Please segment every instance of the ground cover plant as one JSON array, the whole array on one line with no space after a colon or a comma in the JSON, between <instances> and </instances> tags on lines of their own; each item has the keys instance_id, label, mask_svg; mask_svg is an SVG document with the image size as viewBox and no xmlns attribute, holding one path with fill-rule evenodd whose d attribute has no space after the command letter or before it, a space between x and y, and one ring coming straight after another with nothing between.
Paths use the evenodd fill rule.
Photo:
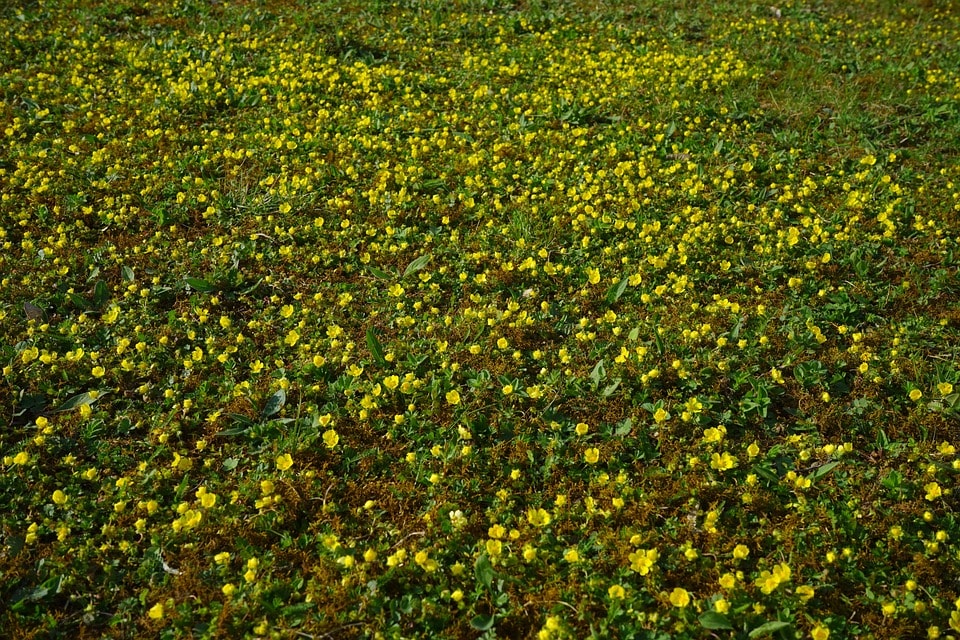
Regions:
<instances>
[{"instance_id":1,"label":"ground cover plant","mask_svg":"<svg viewBox=\"0 0 960 640\"><path fill-rule=\"evenodd\" d=\"M0 8L0 626L3 637L551 638L960 637L960 528L957 517L960 314L960 16L949 2L562 2L558 1L110 2L39 0Z\"/></svg>"}]
</instances>

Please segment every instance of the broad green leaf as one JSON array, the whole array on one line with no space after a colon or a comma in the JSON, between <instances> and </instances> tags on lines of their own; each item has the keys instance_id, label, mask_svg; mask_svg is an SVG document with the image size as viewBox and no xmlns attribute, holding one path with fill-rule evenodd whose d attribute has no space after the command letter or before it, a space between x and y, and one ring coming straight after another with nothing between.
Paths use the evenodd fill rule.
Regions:
<instances>
[{"instance_id":1,"label":"broad green leaf","mask_svg":"<svg viewBox=\"0 0 960 640\"><path fill-rule=\"evenodd\" d=\"M385 271L373 266L368 266L368 270L371 274L380 279L385 280L392 280L395 276Z\"/></svg>"},{"instance_id":2,"label":"broad green leaf","mask_svg":"<svg viewBox=\"0 0 960 640\"><path fill-rule=\"evenodd\" d=\"M367 344L370 351L378 365L383 366L386 364L382 346L379 341L374 328L370 326L366 333Z\"/></svg>"},{"instance_id":3,"label":"broad green leaf","mask_svg":"<svg viewBox=\"0 0 960 640\"><path fill-rule=\"evenodd\" d=\"M280 389L270 396L265 405L261 414L262 418L267 418L274 415L279 412L286 402L286 395L284 389Z\"/></svg>"},{"instance_id":4,"label":"broad green leaf","mask_svg":"<svg viewBox=\"0 0 960 640\"><path fill-rule=\"evenodd\" d=\"M632 329L628 335L628 338L632 341L636 341L639 337L639 331L640 333L639 327L634 327L636 328Z\"/></svg>"},{"instance_id":5,"label":"broad green leaf","mask_svg":"<svg viewBox=\"0 0 960 640\"><path fill-rule=\"evenodd\" d=\"M123 279L128 282L133 282L135 278L135 274L133 269L128 266L121 266L121 274Z\"/></svg>"},{"instance_id":6,"label":"broad green leaf","mask_svg":"<svg viewBox=\"0 0 960 640\"><path fill-rule=\"evenodd\" d=\"M63 412L72 410L80 407L81 406L93 404L103 394L98 394L96 398L91 396L89 392L85 392L72 397L66 401L54 411L59 412Z\"/></svg>"},{"instance_id":7,"label":"broad green leaf","mask_svg":"<svg viewBox=\"0 0 960 640\"><path fill-rule=\"evenodd\" d=\"M626 418L618 425L615 431L615 435L620 436L626 436L631 432L633 424L631 418Z\"/></svg>"},{"instance_id":8,"label":"broad green leaf","mask_svg":"<svg viewBox=\"0 0 960 640\"><path fill-rule=\"evenodd\" d=\"M223 461L222 465L224 470L231 471L237 467L239 463L239 459L235 458L228 458Z\"/></svg>"},{"instance_id":9,"label":"broad green leaf","mask_svg":"<svg viewBox=\"0 0 960 640\"><path fill-rule=\"evenodd\" d=\"M759 626L750 631L749 636L751 638L757 638L772 634L778 631L792 627L792 623L781 621L770 621Z\"/></svg>"},{"instance_id":10,"label":"broad green leaf","mask_svg":"<svg viewBox=\"0 0 960 640\"><path fill-rule=\"evenodd\" d=\"M93 303L95 307L99 308L104 306L110 297L110 292L108 286L104 280L98 280L95 285L93 296Z\"/></svg>"},{"instance_id":11,"label":"broad green leaf","mask_svg":"<svg viewBox=\"0 0 960 640\"><path fill-rule=\"evenodd\" d=\"M606 295L606 302L611 305L618 301L624 292L628 284L628 278L624 278L617 284L612 286L608 291Z\"/></svg>"},{"instance_id":12,"label":"broad green leaf","mask_svg":"<svg viewBox=\"0 0 960 640\"><path fill-rule=\"evenodd\" d=\"M837 467L841 463L838 461L832 461L824 464L817 468L812 475L811 479L816 480L822 477Z\"/></svg>"},{"instance_id":13,"label":"broad green leaf","mask_svg":"<svg viewBox=\"0 0 960 640\"><path fill-rule=\"evenodd\" d=\"M89 310L91 307L91 303L82 296L78 294L74 293L67 293L67 296L74 305L80 309L85 310Z\"/></svg>"},{"instance_id":14,"label":"broad green leaf","mask_svg":"<svg viewBox=\"0 0 960 640\"><path fill-rule=\"evenodd\" d=\"M744 320L743 316L740 316L737 322L731 331L730 335L732 340L738 340L741 330L743 326Z\"/></svg>"},{"instance_id":15,"label":"broad green leaf","mask_svg":"<svg viewBox=\"0 0 960 640\"><path fill-rule=\"evenodd\" d=\"M475 575L478 581L490 590L495 573L495 572L486 553L482 553L475 562Z\"/></svg>"},{"instance_id":16,"label":"broad green leaf","mask_svg":"<svg viewBox=\"0 0 960 640\"><path fill-rule=\"evenodd\" d=\"M201 292L212 292L216 290L216 287L208 281L204 279L191 277L184 278L188 285L195 290Z\"/></svg>"},{"instance_id":17,"label":"broad green leaf","mask_svg":"<svg viewBox=\"0 0 960 640\"><path fill-rule=\"evenodd\" d=\"M412 261L406 268L402 276L405 277L422 269L431 261L431 254L427 254Z\"/></svg>"},{"instance_id":18,"label":"broad green leaf","mask_svg":"<svg viewBox=\"0 0 960 640\"><path fill-rule=\"evenodd\" d=\"M621 379L617 377L614 382L607 386L603 389L601 394L603 398L607 398L614 393L621 383Z\"/></svg>"},{"instance_id":19,"label":"broad green leaf","mask_svg":"<svg viewBox=\"0 0 960 640\"><path fill-rule=\"evenodd\" d=\"M493 627L495 620L495 615L492 614L488 615L478 615L471 619L470 624L473 629L480 631L487 631Z\"/></svg>"},{"instance_id":20,"label":"broad green leaf","mask_svg":"<svg viewBox=\"0 0 960 640\"><path fill-rule=\"evenodd\" d=\"M700 616L698 620L703 627L710 630L725 629L733 629L733 628L729 620L725 615L715 611L707 611Z\"/></svg>"},{"instance_id":21,"label":"broad green leaf","mask_svg":"<svg viewBox=\"0 0 960 640\"><path fill-rule=\"evenodd\" d=\"M589 375L589 377L593 382L595 386L599 386L600 381L605 378L606 374L604 363L605 362L601 359L595 366Z\"/></svg>"}]
</instances>

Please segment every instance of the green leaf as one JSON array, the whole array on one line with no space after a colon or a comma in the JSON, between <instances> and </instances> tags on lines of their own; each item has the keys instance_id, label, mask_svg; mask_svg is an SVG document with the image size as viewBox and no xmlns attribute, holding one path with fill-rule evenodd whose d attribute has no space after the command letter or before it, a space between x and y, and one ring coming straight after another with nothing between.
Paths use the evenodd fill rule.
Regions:
<instances>
[{"instance_id":1,"label":"green leaf","mask_svg":"<svg viewBox=\"0 0 960 640\"><path fill-rule=\"evenodd\" d=\"M268 418L279 412L286 402L286 395L284 389L280 389L270 396L265 405L261 414L261 418Z\"/></svg>"},{"instance_id":2,"label":"green leaf","mask_svg":"<svg viewBox=\"0 0 960 640\"><path fill-rule=\"evenodd\" d=\"M736 340L738 339L742 328L744 323L744 319L743 316L740 316L737 322L731 331L730 335L731 339Z\"/></svg>"},{"instance_id":3,"label":"green leaf","mask_svg":"<svg viewBox=\"0 0 960 640\"><path fill-rule=\"evenodd\" d=\"M614 393L621 383L621 379L617 377L612 384L608 385L602 390L601 394L603 398L607 398Z\"/></svg>"},{"instance_id":4,"label":"green leaf","mask_svg":"<svg viewBox=\"0 0 960 640\"><path fill-rule=\"evenodd\" d=\"M725 615L715 611L707 611L701 615L698 619L700 623L704 628L712 630L723 629L733 629L733 628L729 620Z\"/></svg>"},{"instance_id":5,"label":"green leaf","mask_svg":"<svg viewBox=\"0 0 960 640\"><path fill-rule=\"evenodd\" d=\"M217 432L216 436L226 437L230 437L234 436L243 435L250 431L250 427L231 427Z\"/></svg>"},{"instance_id":6,"label":"green leaf","mask_svg":"<svg viewBox=\"0 0 960 640\"><path fill-rule=\"evenodd\" d=\"M822 477L837 467L841 463L838 461L832 461L824 464L817 468L813 473L810 480L816 480Z\"/></svg>"},{"instance_id":7,"label":"green leaf","mask_svg":"<svg viewBox=\"0 0 960 640\"><path fill-rule=\"evenodd\" d=\"M654 324L653 337L659 354L662 355L665 353L665 348L663 340L660 334L659 328L660 324L660 318L658 315L655 319Z\"/></svg>"},{"instance_id":8,"label":"green leaf","mask_svg":"<svg viewBox=\"0 0 960 640\"><path fill-rule=\"evenodd\" d=\"M92 397L88 391L74 396L67 400L59 407L54 411L59 412L63 412L75 409L81 406L93 404L102 394L98 394L97 398Z\"/></svg>"},{"instance_id":9,"label":"green leaf","mask_svg":"<svg viewBox=\"0 0 960 640\"><path fill-rule=\"evenodd\" d=\"M204 279L191 277L186 277L185 281L190 287L197 291L206 293L216 291L216 287L208 281Z\"/></svg>"},{"instance_id":10,"label":"green leaf","mask_svg":"<svg viewBox=\"0 0 960 640\"><path fill-rule=\"evenodd\" d=\"M100 308L104 306L110 297L110 292L108 286L104 280L98 280L95 285L93 296L93 303L95 307Z\"/></svg>"},{"instance_id":11,"label":"green leaf","mask_svg":"<svg viewBox=\"0 0 960 640\"><path fill-rule=\"evenodd\" d=\"M389 280L394 279L395 276L385 271L373 266L368 266L368 270L371 274L380 279L385 280Z\"/></svg>"},{"instance_id":12,"label":"green leaf","mask_svg":"<svg viewBox=\"0 0 960 640\"><path fill-rule=\"evenodd\" d=\"M471 619L470 624L473 629L480 631L485 631L490 630L493 626L495 621L495 617L494 613L489 615L478 615Z\"/></svg>"},{"instance_id":13,"label":"green leaf","mask_svg":"<svg viewBox=\"0 0 960 640\"><path fill-rule=\"evenodd\" d=\"M255 291L262 282L264 278L260 278L252 285L243 289L238 292L241 295L248 295Z\"/></svg>"},{"instance_id":14,"label":"green leaf","mask_svg":"<svg viewBox=\"0 0 960 640\"><path fill-rule=\"evenodd\" d=\"M427 254L412 261L406 268L402 276L405 277L422 269L431 261L431 254Z\"/></svg>"},{"instance_id":15,"label":"green leaf","mask_svg":"<svg viewBox=\"0 0 960 640\"><path fill-rule=\"evenodd\" d=\"M84 310L89 310L91 307L91 303L82 296L78 294L74 293L67 293L67 296L72 303L78 308Z\"/></svg>"},{"instance_id":16,"label":"green leaf","mask_svg":"<svg viewBox=\"0 0 960 640\"><path fill-rule=\"evenodd\" d=\"M631 432L633 424L631 418L626 418L618 425L615 431L615 435L620 436L626 436Z\"/></svg>"},{"instance_id":17,"label":"green leaf","mask_svg":"<svg viewBox=\"0 0 960 640\"><path fill-rule=\"evenodd\" d=\"M599 385L601 380L605 378L606 374L604 363L605 362L601 359L595 366L589 375L589 377L593 382L595 387Z\"/></svg>"},{"instance_id":18,"label":"green leaf","mask_svg":"<svg viewBox=\"0 0 960 640\"><path fill-rule=\"evenodd\" d=\"M606 294L606 302L611 305L618 301L624 292L628 284L628 278L623 278L619 283L611 287Z\"/></svg>"},{"instance_id":19,"label":"green leaf","mask_svg":"<svg viewBox=\"0 0 960 640\"><path fill-rule=\"evenodd\" d=\"M374 327L369 327L366 333L367 344L370 351L378 365L383 366L386 364L382 346L378 339Z\"/></svg>"},{"instance_id":20,"label":"green leaf","mask_svg":"<svg viewBox=\"0 0 960 640\"><path fill-rule=\"evenodd\" d=\"M495 573L495 572L486 553L482 553L475 562L475 575L478 581L490 590Z\"/></svg>"},{"instance_id":21,"label":"green leaf","mask_svg":"<svg viewBox=\"0 0 960 640\"><path fill-rule=\"evenodd\" d=\"M135 281L135 276L134 271L131 267L127 266L121 266L121 274L124 281L131 282Z\"/></svg>"},{"instance_id":22,"label":"green leaf","mask_svg":"<svg viewBox=\"0 0 960 640\"><path fill-rule=\"evenodd\" d=\"M238 465L240 459L234 458L228 458L223 461L222 465L224 470L231 471L235 469Z\"/></svg>"},{"instance_id":23,"label":"green leaf","mask_svg":"<svg viewBox=\"0 0 960 640\"><path fill-rule=\"evenodd\" d=\"M749 632L749 638L755 638L762 637L773 633L782 630L792 627L792 623L781 621L770 621L755 628Z\"/></svg>"}]
</instances>

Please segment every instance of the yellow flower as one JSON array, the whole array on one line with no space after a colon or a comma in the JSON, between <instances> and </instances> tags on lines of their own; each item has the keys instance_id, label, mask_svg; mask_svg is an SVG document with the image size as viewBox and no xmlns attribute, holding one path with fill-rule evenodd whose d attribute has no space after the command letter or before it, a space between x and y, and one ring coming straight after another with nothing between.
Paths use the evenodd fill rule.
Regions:
<instances>
[{"instance_id":1,"label":"yellow flower","mask_svg":"<svg viewBox=\"0 0 960 640\"><path fill-rule=\"evenodd\" d=\"M714 608L716 612L721 613L727 613L730 607L730 603L726 599L721 597L714 602Z\"/></svg>"},{"instance_id":2,"label":"yellow flower","mask_svg":"<svg viewBox=\"0 0 960 640\"><path fill-rule=\"evenodd\" d=\"M938 383L937 388L941 395L945 396L950 395L953 391L953 384L949 382Z\"/></svg>"},{"instance_id":3,"label":"yellow flower","mask_svg":"<svg viewBox=\"0 0 960 640\"><path fill-rule=\"evenodd\" d=\"M293 466L293 460L291 455L288 453L278 456L276 459L276 464L277 468L281 471L285 471Z\"/></svg>"},{"instance_id":4,"label":"yellow flower","mask_svg":"<svg viewBox=\"0 0 960 640\"><path fill-rule=\"evenodd\" d=\"M295 330L290 330L286 336L284 340L285 344L292 347L292 346L296 345L300 338L299 333Z\"/></svg>"},{"instance_id":5,"label":"yellow flower","mask_svg":"<svg viewBox=\"0 0 960 640\"><path fill-rule=\"evenodd\" d=\"M447 402L451 405L458 405L461 400L460 395L457 390L454 389L446 393L445 397Z\"/></svg>"},{"instance_id":6,"label":"yellow flower","mask_svg":"<svg viewBox=\"0 0 960 640\"><path fill-rule=\"evenodd\" d=\"M909 396L912 401L917 401L921 399L923 394L919 389L914 389L910 391Z\"/></svg>"},{"instance_id":7,"label":"yellow flower","mask_svg":"<svg viewBox=\"0 0 960 640\"><path fill-rule=\"evenodd\" d=\"M66 494L62 490L58 489L53 492L52 497L53 502L58 505L63 505L67 502L68 498Z\"/></svg>"},{"instance_id":8,"label":"yellow flower","mask_svg":"<svg viewBox=\"0 0 960 640\"><path fill-rule=\"evenodd\" d=\"M338 444L339 440L339 436L334 429L328 429L323 433L322 437L324 442L327 447L332 449Z\"/></svg>"},{"instance_id":9,"label":"yellow flower","mask_svg":"<svg viewBox=\"0 0 960 640\"><path fill-rule=\"evenodd\" d=\"M641 575L647 575L654 566L659 558L659 554L657 549L653 549L647 550L643 549L639 549L635 552L630 554L628 558L631 562L631 569Z\"/></svg>"},{"instance_id":10,"label":"yellow flower","mask_svg":"<svg viewBox=\"0 0 960 640\"><path fill-rule=\"evenodd\" d=\"M830 630L826 627L819 623L811 630L811 636L812 640L828 640L830 634Z\"/></svg>"},{"instance_id":11,"label":"yellow flower","mask_svg":"<svg viewBox=\"0 0 960 640\"><path fill-rule=\"evenodd\" d=\"M174 454L174 458L171 464L171 468L186 472L192 469L193 465L193 461L187 457L182 457L179 453L175 452Z\"/></svg>"},{"instance_id":12,"label":"yellow flower","mask_svg":"<svg viewBox=\"0 0 960 640\"><path fill-rule=\"evenodd\" d=\"M391 391L396 389L399 385L399 376L394 375L384 378L383 383L384 386Z\"/></svg>"},{"instance_id":13,"label":"yellow flower","mask_svg":"<svg viewBox=\"0 0 960 640\"><path fill-rule=\"evenodd\" d=\"M677 587L670 593L669 598L672 605L679 608L684 608L688 606L690 602L690 594L685 589Z\"/></svg>"},{"instance_id":14,"label":"yellow flower","mask_svg":"<svg viewBox=\"0 0 960 640\"><path fill-rule=\"evenodd\" d=\"M106 374L104 367L101 366L97 366L92 369L91 374L96 378L101 378Z\"/></svg>"},{"instance_id":15,"label":"yellow flower","mask_svg":"<svg viewBox=\"0 0 960 640\"><path fill-rule=\"evenodd\" d=\"M227 583L223 585L221 590L224 595L229 597L235 593L237 589L235 585L231 583Z\"/></svg>"},{"instance_id":16,"label":"yellow flower","mask_svg":"<svg viewBox=\"0 0 960 640\"><path fill-rule=\"evenodd\" d=\"M721 471L728 470L737 466L737 459L728 452L718 453L714 452L712 455L710 464L711 468Z\"/></svg>"},{"instance_id":17,"label":"yellow flower","mask_svg":"<svg viewBox=\"0 0 960 640\"><path fill-rule=\"evenodd\" d=\"M20 451L17 455L13 457L13 463L19 465L25 465L29 463L30 459L30 455L25 451Z\"/></svg>"},{"instance_id":18,"label":"yellow flower","mask_svg":"<svg viewBox=\"0 0 960 640\"><path fill-rule=\"evenodd\" d=\"M608 594L611 599L623 599L626 594L624 587L618 584L616 584L609 587Z\"/></svg>"},{"instance_id":19,"label":"yellow flower","mask_svg":"<svg viewBox=\"0 0 960 640\"><path fill-rule=\"evenodd\" d=\"M492 557L498 557L502 552L502 542L498 540L488 539L485 544L486 552Z\"/></svg>"},{"instance_id":20,"label":"yellow flower","mask_svg":"<svg viewBox=\"0 0 960 640\"><path fill-rule=\"evenodd\" d=\"M534 526L540 527L547 526L551 521L551 516L544 508L532 508L527 510L527 518L529 523Z\"/></svg>"},{"instance_id":21,"label":"yellow flower","mask_svg":"<svg viewBox=\"0 0 960 640\"><path fill-rule=\"evenodd\" d=\"M587 268L586 273L590 284L595 285L599 283L601 279L600 271L596 268Z\"/></svg>"},{"instance_id":22,"label":"yellow flower","mask_svg":"<svg viewBox=\"0 0 960 640\"><path fill-rule=\"evenodd\" d=\"M925 498L929 501L933 501L942 496L942 490L940 486L937 482L932 482L924 485L924 489L926 492Z\"/></svg>"},{"instance_id":23,"label":"yellow flower","mask_svg":"<svg viewBox=\"0 0 960 640\"><path fill-rule=\"evenodd\" d=\"M739 559L743 559L749 556L749 548L742 544L737 544L733 551L734 558Z\"/></svg>"},{"instance_id":24,"label":"yellow flower","mask_svg":"<svg viewBox=\"0 0 960 640\"><path fill-rule=\"evenodd\" d=\"M565 551L564 558L567 562L571 563L575 563L579 561L580 557L577 549L572 548Z\"/></svg>"},{"instance_id":25,"label":"yellow flower","mask_svg":"<svg viewBox=\"0 0 960 640\"><path fill-rule=\"evenodd\" d=\"M585 460L590 464L594 464L598 462L600 453L598 448L593 447L585 450L584 455Z\"/></svg>"},{"instance_id":26,"label":"yellow flower","mask_svg":"<svg viewBox=\"0 0 960 640\"><path fill-rule=\"evenodd\" d=\"M796 588L796 594L800 597L803 602L806 602L812 598L815 594L815 589L809 585L802 585Z\"/></svg>"},{"instance_id":27,"label":"yellow flower","mask_svg":"<svg viewBox=\"0 0 960 640\"><path fill-rule=\"evenodd\" d=\"M161 619L164 615L164 605L161 603L156 603L148 612L148 616L152 619L157 620Z\"/></svg>"},{"instance_id":28,"label":"yellow flower","mask_svg":"<svg viewBox=\"0 0 960 640\"><path fill-rule=\"evenodd\" d=\"M576 425L575 431L578 436L582 436L586 434L589 429L589 425L585 423L581 422Z\"/></svg>"}]
</instances>

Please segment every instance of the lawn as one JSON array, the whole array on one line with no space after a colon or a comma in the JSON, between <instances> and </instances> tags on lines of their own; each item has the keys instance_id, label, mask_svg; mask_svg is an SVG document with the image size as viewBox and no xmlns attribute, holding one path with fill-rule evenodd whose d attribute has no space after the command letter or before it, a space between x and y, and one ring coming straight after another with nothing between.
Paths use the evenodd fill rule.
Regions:
<instances>
[{"instance_id":1,"label":"lawn","mask_svg":"<svg viewBox=\"0 0 960 640\"><path fill-rule=\"evenodd\" d=\"M21 0L0 6L0 636L12 638L813 638L960 638L960 454L960 8L948 1L783 2L652 0L297 0L165 1Z\"/></svg>"}]
</instances>

